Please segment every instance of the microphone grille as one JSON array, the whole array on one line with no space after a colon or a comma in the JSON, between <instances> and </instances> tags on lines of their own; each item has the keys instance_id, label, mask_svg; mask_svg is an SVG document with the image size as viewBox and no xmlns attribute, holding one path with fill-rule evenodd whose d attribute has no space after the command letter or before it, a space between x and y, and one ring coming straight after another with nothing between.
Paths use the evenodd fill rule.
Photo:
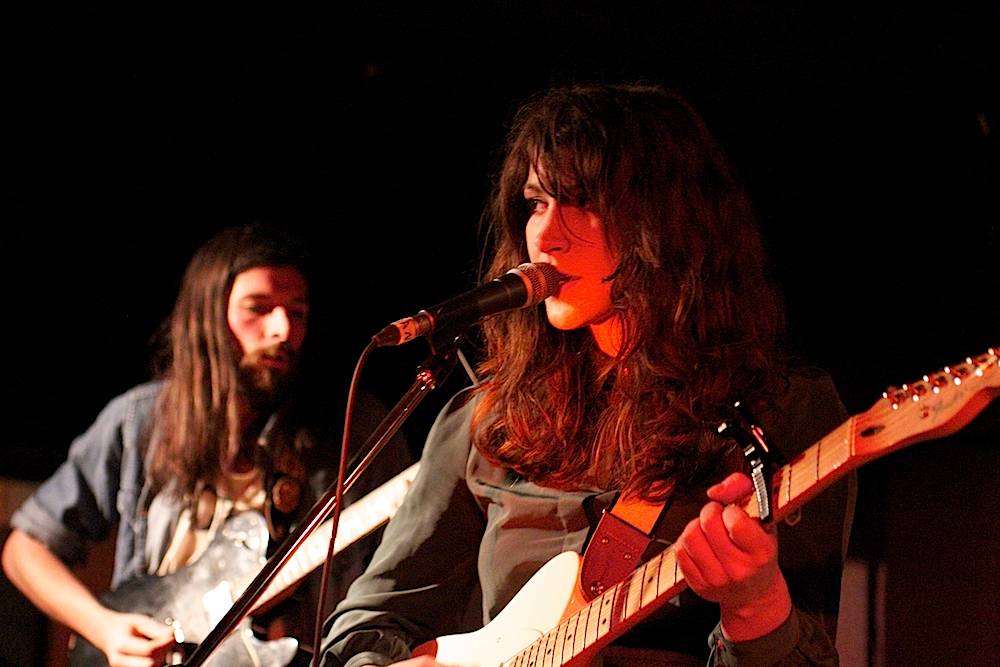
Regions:
<instances>
[{"instance_id":1,"label":"microphone grille","mask_svg":"<svg viewBox=\"0 0 1000 667\"><path fill-rule=\"evenodd\" d=\"M530 292L525 306L532 306L555 294L561 285L567 278L549 263L522 263L510 272L520 273L527 282Z\"/></svg>"}]
</instances>

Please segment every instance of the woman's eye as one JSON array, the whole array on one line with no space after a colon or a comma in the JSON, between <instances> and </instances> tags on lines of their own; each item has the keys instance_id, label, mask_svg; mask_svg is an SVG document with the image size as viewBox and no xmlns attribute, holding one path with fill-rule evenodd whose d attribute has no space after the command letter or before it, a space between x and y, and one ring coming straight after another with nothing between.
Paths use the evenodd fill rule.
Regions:
<instances>
[{"instance_id":1,"label":"woman's eye","mask_svg":"<svg viewBox=\"0 0 1000 667\"><path fill-rule=\"evenodd\" d=\"M545 209L546 203L540 198L529 198L525 200L525 204L529 213L534 213L542 211Z\"/></svg>"}]
</instances>

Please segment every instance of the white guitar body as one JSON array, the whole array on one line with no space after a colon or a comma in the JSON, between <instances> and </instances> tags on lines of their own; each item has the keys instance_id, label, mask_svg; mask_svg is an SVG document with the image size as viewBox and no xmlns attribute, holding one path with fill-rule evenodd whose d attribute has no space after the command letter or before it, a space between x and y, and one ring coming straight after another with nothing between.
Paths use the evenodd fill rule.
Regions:
<instances>
[{"instance_id":1,"label":"white guitar body","mask_svg":"<svg viewBox=\"0 0 1000 667\"><path fill-rule=\"evenodd\" d=\"M579 577L581 556L574 552L563 552L546 563L524 586L496 618L480 630L470 633L444 636L419 648L413 655L430 655L440 663L449 667L498 667L557 626L567 610L571 608Z\"/></svg>"}]
</instances>

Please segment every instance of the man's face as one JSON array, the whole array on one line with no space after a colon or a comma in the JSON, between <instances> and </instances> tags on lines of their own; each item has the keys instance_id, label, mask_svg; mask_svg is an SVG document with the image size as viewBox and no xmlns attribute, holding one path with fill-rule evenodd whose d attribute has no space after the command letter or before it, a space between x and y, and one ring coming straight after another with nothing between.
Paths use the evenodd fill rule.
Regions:
<instances>
[{"instance_id":1,"label":"man's face","mask_svg":"<svg viewBox=\"0 0 1000 667\"><path fill-rule=\"evenodd\" d=\"M240 372L246 390L265 398L275 398L287 387L297 368L298 356L306 335L309 306L308 288L304 277L298 269L288 266L261 266L246 270L236 276L230 293L227 310L227 322L241 353Z\"/></svg>"}]
</instances>

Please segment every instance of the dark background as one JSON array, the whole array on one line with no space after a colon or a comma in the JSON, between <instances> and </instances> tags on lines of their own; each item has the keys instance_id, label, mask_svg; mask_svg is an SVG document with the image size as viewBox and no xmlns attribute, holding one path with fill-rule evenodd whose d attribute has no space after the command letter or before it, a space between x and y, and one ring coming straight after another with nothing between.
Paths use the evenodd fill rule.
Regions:
<instances>
[{"instance_id":1,"label":"dark background","mask_svg":"<svg viewBox=\"0 0 1000 667\"><path fill-rule=\"evenodd\" d=\"M700 110L747 180L786 300L793 346L832 373L852 414L867 409L883 390L1000 343L997 115L999 11L991 2L892 7L813 2L596 3L458 2L419 7L403 3L350 3L323 11L75 11L48 16L7 13L2 23L3 291L7 413L2 476L43 480L63 458L70 441L112 396L148 377L149 339L170 310L184 264L197 246L221 227L258 219L288 225L308 236L324 262L312 339L336 414L354 363L367 339L384 324L473 286L480 238L478 222L507 122L519 101L552 84L608 80L649 80L680 89ZM888 635L890 664L918 664L934 655L972 665L1000 648L987 620L998 621L996 406L960 435L899 453L864 469L853 553L872 563L889 562ZM363 382L389 405L406 389L427 351L423 342L374 354ZM459 371L406 424L415 446L438 406L463 381Z\"/></svg>"}]
</instances>

